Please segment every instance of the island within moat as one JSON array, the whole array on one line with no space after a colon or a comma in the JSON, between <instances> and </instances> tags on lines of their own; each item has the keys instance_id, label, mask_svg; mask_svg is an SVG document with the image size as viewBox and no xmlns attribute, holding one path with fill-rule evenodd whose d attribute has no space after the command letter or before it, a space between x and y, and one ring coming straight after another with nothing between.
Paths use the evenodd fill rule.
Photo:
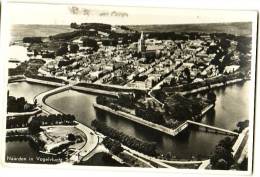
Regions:
<instances>
[{"instance_id":1,"label":"island within moat","mask_svg":"<svg viewBox=\"0 0 260 177\"><path fill-rule=\"evenodd\" d=\"M247 147L249 130L248 126L247 95L249 91L251 68L251 36L242 34L236 35L223 32L172 32L170 28L180 28L176 25L165 26L148 25L124 26L95 23L71 23L70 27L66 26L59 26L61 33L44 36L24 36L13 40L9 46L12 52L19 54L17 58L9 57L8 99L6 129L6 162L17 163L71 164L76 165L115 166L163 168L246 170L248 158ZM27 30L39 30L48 29L48 25L35 25L16 25L15 28L27 28ZM217 26L222 24L197 25L201 29ZM249 23L230 23L231 26L250 25Z\"/></svg>"}]
</instances>

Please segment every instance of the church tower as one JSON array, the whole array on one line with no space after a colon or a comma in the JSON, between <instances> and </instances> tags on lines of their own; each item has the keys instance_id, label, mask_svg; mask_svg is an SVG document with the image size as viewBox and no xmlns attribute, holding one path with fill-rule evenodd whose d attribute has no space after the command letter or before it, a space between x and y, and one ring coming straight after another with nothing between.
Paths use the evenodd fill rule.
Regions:
<instances>
[{"instance_id":1,"label":"church tower","mask_svg":"<svg viewBox=\"0 0 260 177\"><path fill-rule=\"evenodd\" d=\"M140 38L138 42L138 52L145 52L146 49L145 44L145 38L143 32L142 30Z\"/></svg>"}]
</instances>

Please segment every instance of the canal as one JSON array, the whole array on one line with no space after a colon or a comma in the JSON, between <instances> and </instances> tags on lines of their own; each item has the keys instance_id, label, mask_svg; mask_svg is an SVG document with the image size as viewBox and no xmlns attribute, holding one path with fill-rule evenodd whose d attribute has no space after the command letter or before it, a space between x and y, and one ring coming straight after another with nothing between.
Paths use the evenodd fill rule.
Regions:
<instances>
[{"instance_id":1,"label":"canal","mask_svg":"<svg viewBox=\"0 0 260 177\"><path fill-rule=\"evenodd\" d=\"M240 121L248 119L249 115L249 99L250 85L250 81L239 83L225 87L219 88L214 91L217 97L216 103L215 105L215 109L207 114L206 114L202 120L202 124L203 123L231 130L235 130L237 122Z\"/></svg>"},{"instance_id":2,"label":"canal","mask_svg":"<svg viewBox=\"0 0 260 177\"><path fill-rule=\"evenodd\" d=\"M134 137L147 141L153 141L157 143L159 150L166 153L171 152L178 158L188 158L199 155L203 157L210 155L218 141L226 136L223 135L215 134L192 130L185 136L179 137L172 137L134 123L102 111L96 111L92 105L96 98L96 96L72 90L68 90L49 97L46 101L46 103L63 112L69 114L74 114L77 118L78 121L86 125L90 126L92 120L97 119L101 120L107 124L107 125L124 132ZM245 82L245 83L214 90L217 96L216 106L214 110L206 114L202 122L208 124L233 130L236 127L236 123L242 120L248 119L248 99L247 95L250 82ZM13 83L9 84L10 95L19 96L24 96L29 99L31 99L36 95L44 91L46 91L53 88L35 84L22 82L20 83Z\"/></svg>"}]
</instances>

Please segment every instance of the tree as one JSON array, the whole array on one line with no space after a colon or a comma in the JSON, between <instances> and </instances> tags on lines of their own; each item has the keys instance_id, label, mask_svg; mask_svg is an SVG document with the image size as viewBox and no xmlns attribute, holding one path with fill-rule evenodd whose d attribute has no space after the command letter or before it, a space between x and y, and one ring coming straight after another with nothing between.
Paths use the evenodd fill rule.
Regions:
<instances>
[{"instance_id":1,"label":"tree","mask_svg":"<svg viewBox=\"0 0 260 177\"><path fill-rule=\"evenodd\" d=\"M249 120L245 120L245 121L238 122L236 126L239 128L239 132L242 132L245 128L249 126Z\"/></svg>"},{"instance_id":2,"label":"tree","mask_svg":"<svg viewBox=\"0 0 260 177\"><path fill-rule=\"evenodd\" d=\"M131 93L119 93L118 95L119 97L117 101L119 105L120 104L122 106L123 106L127 107L132 108L134 104L134 95Z\"/></svg>"},{"instance_id":3,"label":"tree","mask_svg":"<svg viewBox=\"0 0 260 177\"><path fill-rule=\"evenodd\" d=\"M32 121L29 121L28 125L28 129L31 134L35 134L39 133L42 129L40 127L41 124L38 118L36 117L34 117L30 120Z\"/></svg>"},{"instance_id":4,"label":"tree","mask_svg":"<svg viewBox=\"0 0 260 177\"><path fill-rule=\"evenodd\" d=\"M23 108L25 112L30 111L32 109L32 105L28 103L25 103L24 106L24 108Z\"/></svg>"},{"instance_id":5,"label":"tree","mask_svg":"<svg viewBox=\"0 0 260 177\"><path fill-rule=\"evenodd\" d=\"M9 96L8 95L7 110L9 112L22 112L27 111L31 108L32 108L29 104L28 105L24 97L21 97L16 99L15 97Z\"/></svg>"},{"instance_id":6,"label":"tree","mask_svg":"<svg viewBox=\"0 0 260 177\"><path fill-rule=\"evenodd\" d=\"M71 141L75 141L76 139L75 135L71 133L69 133L68 136L68 140Z\"/></svg>"},{"instance_id":7,"label":"tree","mask_svg":"<svg viewBox=\"0 0 260 177\"><path fill-rule=\"evenodd\" d=\"M70 51L71 53L75 53L79 50L79 46L76 44L71 44L70 47Z\"/></svg>"},{"instance_id":8,"label":"tree","mask_svg":"<svg viewBox=\"0 0 260 177\"><path fill-rule=\"evenodd\" d=\"M225 137L224 139L220 140L219 144L217 145L221 146L230 151L232 151L232 141L230 137Z\"/></svg>"},{"instance_id":9,"label":"tree","mask_svg":"<svg viewBox=\"0 0 260 177\"><path fill-rule=\"evenodd\" d=\"M207 99L208 99L210 103L215 104L216 100L216 94L211 90L210 90L207 95Z\"/></svg>"},{"instance_id":10,"label":"tree","mask_svg":"<svg viewBox=\"0 0 260 177\"><path fill-rule=\"evenodd\" d=\"M229 137L220 141L218 145L217 145L213 154L210 158L210 162L211 164L213 169L220 169L224 170L229 169L234 162L234 159L232 153L232 143L230 138Z\"/></svg>"},{"instance_id":11,"label":"tree","mask_svg":"<svg viewBox=\"0 0 260 177\"><path fill-rule=\"evenodd\" d=\"M185 68L183 71L186 77L188 82L191 82L190 72L189 68Z\"/></svg>"},{"instance_id":12,"label":"tree","mask_svg":"<svg viewBox=\"0 0 260 177\"><path fill-rule=\"evenodd\" d=\"M216 162L215 169L222 170L228 170L228 165L227 161L223 159L220 159Z\"/></svg>"},{"instance_id":13,"label":"tree","mask_svg":"<svg viewBox=\"0 0 260 177\"><path fill-rule=\"evenodd\" d=\"M165 103L165 109L168 114L173 115L173 116L176 120L183 121L187 120L192 118L193 114L192 109L192 105L189 103L192 101L179 94L175 94L168 97L166 98Z\"/></svg>"},{"instance_id":14,"label":"tree","mask_svg":"<svg viewBox=\"0 0 260 177\"><path fill-rule=\"evenodd\" d=\"M220 41L220 47L221 45L222 49L227 50L228 50L228 49L230 46L230 41L228 39L224 38L223 37Z\"/></svg>"},{"instance_id":15,"label":"tree","mask_svg":"<svg viewBox=\"0 0 260 177\"><path fill-rule=\"evenodd\" d=\"M63 47L59 48L56 52L56 55L59 56L61 56L67 53L68 51L69 50L65 47Z\"/></svg>"},{"instance_id":16,"label":"tree","mask_svg":"<svg viewBox=\"0 0 260 177\"><path fill-rule=\"evenodd\" d=\"M248 158L244 158L244 159L241 163L240 165L239 163L239 169L245 171L249 170L248 169Z\"/></svg>"},{"instance_id":17,"label":"tree","mask_svg":"<svg viewBox=\"0 0 260 177\"><path fill-rule=\"evenodd\" d=\"M193 117L195 115L200 115L203 108L201 104L197 103L193 103L191 104L192 106L191 105L192 113Z\"/></svg>"},{"instance_id":18,"label":"tree","mask_svg":"<svg viewBox=\"0 0 260 177\"><path fill-rule=\"evenodd\" d=\"M218 49L219 51L219 46L215 45L211 46L210 45L206 52L208 54L213 54L217 53Z\"/></svg>"},{"instance_id":19,"label":"tree","mask_svg":"<svg viewBox=\"0 0 260 177\"><path fill-rule=\"evenodd\" d=\"M71 28L78 29L79 27L80 26L76 24L78 23L73 22L75 23L71 23L70 26Z\"/></svg>"},{"instance_id":20,"label":"tree","mask_svg":"<svg viewBox=\"0 0 260 177\"><path fill-rule=\"evenodd\" d=\"M34 99L34 106L37 106L37 99Z\"/></svg>"},{"instance_id":21,"label":"tree","mask_svg":"<svg viewBox=\"0 0 260 177\"><path fill-rule=\"evenodd\" d=\"M26 101L24 97L21 97L17 99L17 102L21 104L22 105L26 104Z\"/></svg>"},{"instance_id":22,"label":"tree","mask_svg":"<svg viewBox=\"0 0 260 177\"><path fill-rule=\"evenodd\" d=\"M68 44L67 43L63 43L60 48L56 51L56 55L59 56L61 56L67 53L68 51Z\"/></svg>"},{"instance_id":23,"label":"tree","mask_svg":"<svg viewBox=\"0 0 260 177\"><path fill-rule=\"evenodd\" d=\"M85 47L89 46L87 47L92 47L94 51L97 51L99 47L96 40L91 39L87 38L84 38L83 41L83 46Z\"/></svg>"},{"instance_id":24,"label":"tree","mask_svg":"<svg viewBox=\"0 0 260 177\"><path fill-rule=\"evenodd\" d=\"M35 49L34 51L33 49L34 56L37 56L38 55L38 51Z\"/></svg>"}]
</instances>

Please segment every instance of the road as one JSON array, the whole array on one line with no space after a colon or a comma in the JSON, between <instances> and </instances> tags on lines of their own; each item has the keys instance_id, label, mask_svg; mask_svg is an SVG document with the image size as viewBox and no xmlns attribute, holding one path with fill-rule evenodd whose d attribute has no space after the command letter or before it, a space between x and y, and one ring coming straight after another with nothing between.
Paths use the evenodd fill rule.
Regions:
<instances>
[{"instance_id":1,"label":"road","mask_svg":"<svg viewBox=\"0 0 260 177\"><path fill-rule=\"evenodd\" d=\"M98 146L99 138L92 129L91 129L80 123L78 123L75 127L82 131L87 136L87 140L85 145L80 149L77 150L70 158L71 161L76 162L74 161L78 162L81 161L84 157L90 154L92 154L90 157L96 153L92 153L96 148Z\"/></svg>"},{"instance_id":2,"label":"road","mask_svg":"<svg viewBox=\"0 0 260 177\"><path fill-rule=\"evenodd\" d=\"M72 163L80 161L82 158L90 153L97 147L99 139L97 135L93 130L86 126L78 122L77 121L77 125L75 127L82 131L86 135L87 139L86 140L85 139L86 143L81 149L79 149L73 153L69 160L70 160L70 163ZM59 87L55 89L42 93L36 96L35 99L37 99L37 103L41 109L42 109L49 114L61 114L63 113L59 111L54 108L53 108L46 104L44 100L49 96L54 94L60 92L70 89L74 85L70 84L62 87Z\"/></svg>"}]
</instances>

